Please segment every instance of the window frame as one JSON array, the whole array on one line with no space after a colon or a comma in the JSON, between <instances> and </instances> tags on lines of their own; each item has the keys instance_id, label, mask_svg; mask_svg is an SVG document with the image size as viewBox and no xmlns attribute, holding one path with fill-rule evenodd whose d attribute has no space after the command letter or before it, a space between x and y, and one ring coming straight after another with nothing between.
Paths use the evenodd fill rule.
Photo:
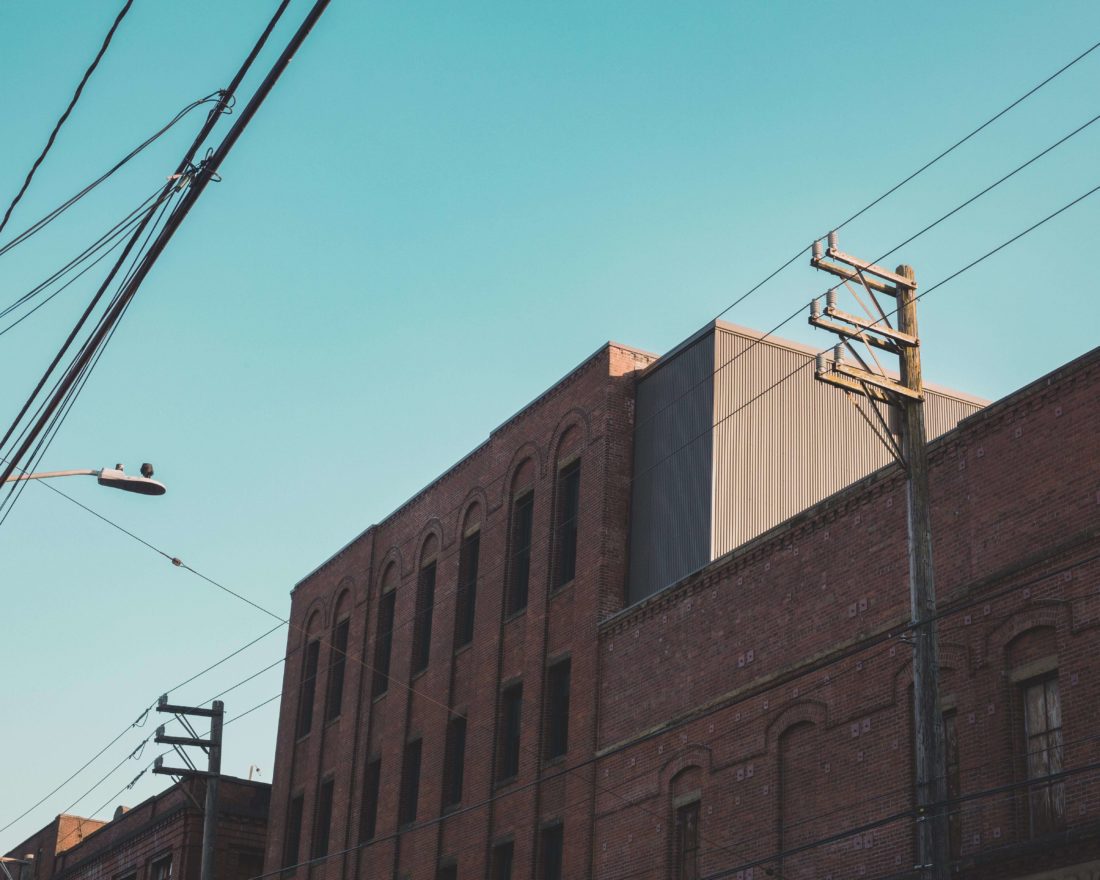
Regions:
<instances>
[{"instance_id":1,"label":"window frame","mask_svg":"<svg viewBox=\"0 0 1100 880\"><path fill-rule=\"evenodd\" d=\"M673 802L673 821L671 825L673 831L672 850L672 861L670 877L674 880L698 880L701 876L699 869L701 811L701 797L693 795ZM686 847L683 831L685 824L684 819L694 814L693 834L690 848Z\"/></svg>"},{"instance_id":2,"label":"window frame","mask_svg":"<svg viewBox=\"0 0 1100 880\"><path fill-rule=\"evenodd\" d=\"M459 569L456 596L454 650L457 651L472 643L476 621L477 582L479 573L481 532L479 525L469 530L463 537L459 552Z\"/></svg>"},{"instance_id":3,"label":"window frame","mask_svg":"<svg viewBox=\"0 0 1100 880\"><path fill-rule=\"evenodd\" d=\"M467 716L458 714L448 720L445 736L445 746L442 785L442 798L441 811L446 812L460 806L462 802L465 768L465 756L467 729Z\"/></svg>"},{"instance_id":4,"label":"window frame","mask_svg":"<svg viewBox=\"0 0 1100 880\"><path fill-rule=\"evenodd\" d=\"M557 659L547 666L544 690L543 737L543 762L549 762L565 758L569 748L569 720L571 689L571 656L565 656ZM564 687L562 687L562 672L564 668Z\"/></svg>"},{"instance_id":5,"label":"window frame","mask_svg":"<svg viewBox=\"0 0 1100 880\"><path fill-rule=\"evenodd\" d=\"M376 755L368 759L364 768L363 785L360 801L359 843L365 843L374 839L377 834L378 809L380 792L382 759L380 755Z\"/></svg>"},{"instance_id":6,"label":"window frame","mask_svg":"<svg viewBox=\"0 0 1100 880\"><path fill-rule=\"evenodd\" d=\"M314 811L312 832L310 844L310 860L322 859L328 857L331 838L335 782L334 776L327 776L321 780L318 790L316 806Z\"/></svg>"},{"instance_id":7,"label":"window frame","mask_svg":"<svg viewBox=\"0 0 1100 880\"><path fill-rule=\"evenodd\" d=\"M406 742L402 760L401 786L399 792L398 815L398 829L404 829L416 823L419 805L419 792L421 776L423 751L423 739L418 737Z\"/></svg>"},{"instance_id":8,"label":"window frame","mask_svg":"<svg viewBox=\"0 0 1100 880\"><path fill-rule=\"evenodd\" d=\"M526 610L529 598L531 566L533 545L534 505L534 487L527 487L513 494L508 547L508 581L506 593L505 612L506 617L518 616Z\"/></svg>"},{"instance_id":9,"label":"window frame","mask_svg":"<svg viewBox=\"0 0 1100 880\"><path fill-rule=\"evenodd\" d=\"M500 691L500 708L498 720L497 759L494 777L497 786L506 785L518 778L520 767L523 714L523 680L516 680L505 685Z\"/></svg>"},{"instance_id":10,"label":"window frame","mask_svg":"<svg viewBox=\"0 0 1100 880\"><path fill-rule=\"evenodd\" d=\"M562 880L564 873L564 822L559 820L544 825L540 828L538 840L539 847L537 880ZM555 845L548 848L548 840Z\"/></svg>"},{"instance_id":11,"label":"window frame","mask_svg":"<svg viewBox=\"0 0 1100 880\"><path fill-rule=\"evenodd\" d=\"M554 537L553 542L553 564L552 591L557 591L572 583L576 575L576 566L579 543L579 524L582 457L578 455L560 464L556 475Z\"/></svg>"},{"instance_id":12,"label":"window frame","mask_svg":"<svg viewBox=\"0 0 1100 880\"><path fill-rule=\"evenodd\" d=\"M283 871L292 872L297 864L301 863L301 846L302 828L304 820L304 792L292 795L288 803L286 824L284 829L283 852Z\"/></svg>"},{"instance_id":13,"label":"window frame","mask_svg":"<svg viewBox=\"0 0 1100 880\"><path fill-rule=\"evenodd\" d=\"M314 714L314 704L316 700L316 686L319 669L320 638L307 639L302 668L302 676L299 687L299 702L296 723L296 738L300 739L310 734L312 730Z\"/></svg>"},{"instance_id":14,"label":"window frame","mask_svg":"<svg viewBox=\"0 0 1100 880\"><path fill-rule=\"evenodd\" d=\"M379 599L376 623L376 633L372 685L372 699L376 699L388 692L391 664L397 587L395 583L382 591Z\"/></svg>"},{"instance_id":15,"label":"window frame","mask_svg":"<svg viewBox=\"0 0 1100 880\"><path fill-rule=\"evenodd\" d=\"M346 669L347 647L350 634L350 616L346 616L338 621L334 630L330 653L330 660L326 690L325 723L335 721L342 714Z\"/></svg>"},{"instance_id":16,"label":"window frame","mask_svg":"<svg viewBox=\"0 0 1100 880\"><path fill-rule=\"evenodd\" d=\"M416 605L413 628L410 668L410 676L415 676L427 670L430 663L435 590L438 572L437 560L435 556L422 562L418 571Z\"/></svg>"},{"instance_id":17,"label":"window frame","mask_svg":"<svg viewBox=\"0 0 1100 880\"><path fill-rule=\"evenodd\" d=\"M1064 768L1064 726L1061 691L1057 667L1046 672L1017 682L1020 711L1019 733L1023 743L1022 756L1023 771L1026 782L1026 830L1029 838L1034 839L1057 833L1066 828L1065 780L1043 781L1062 772ZM1037 688L1042 688L1043 720L1046 725L1041 731L1032 734L1031 693ZM1051 725L1051 692L1054 696L1053 706L1057 711L1057 725ZM1046 801L1046 815L1041 815L1036 807L1037 801ZM1041 761L1046 766L1046 773L1036 774L1034 768ZM1041 749L1033 749L1033 741L1040 738L1045 742Z\"/></svg>"}]
</instances>

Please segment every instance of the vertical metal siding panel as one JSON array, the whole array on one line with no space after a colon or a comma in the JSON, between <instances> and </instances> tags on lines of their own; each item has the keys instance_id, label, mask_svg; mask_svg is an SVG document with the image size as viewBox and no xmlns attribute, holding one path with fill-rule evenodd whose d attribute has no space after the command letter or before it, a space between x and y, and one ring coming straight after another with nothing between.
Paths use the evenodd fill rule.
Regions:
<instances>
[{"instance_id":1,"label":"vertical metal siding panel","mask_svg":"<svg viewBox=\"0 0 1100 880\"><path fill-rule=\"evenodd\" d=\"M716 332L715 418L712 558L717 558L892 461L890 454L842 392L813 380L812 355L769 341L753 345L754 339L721 327ZM981 406L929 391L928 420L929 440L943 434ZM868 400L855 398L857 404L875 422ZM770 387L800 365L804 369L774 388Z\"/></svg>"},{"instance_id":2,"label":"vertical metal siding panel","mask_svg":"<svg viewBox=\"0 0 1100 880\"><path fill-rule=\"evenodd\" d=\"M634 473L631 520L629 602L637 601L678 581L710 560L710 535L714 341L710 332L640 380L637 387Z\"/></svg>"}]
</instances>

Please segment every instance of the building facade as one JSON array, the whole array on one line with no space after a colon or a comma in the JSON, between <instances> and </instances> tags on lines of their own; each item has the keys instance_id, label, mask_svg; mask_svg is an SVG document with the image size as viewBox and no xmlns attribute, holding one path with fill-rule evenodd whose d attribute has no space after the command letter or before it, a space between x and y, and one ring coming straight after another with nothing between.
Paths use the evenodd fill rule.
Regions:
<instances>
[{"instance_id":1,"label":"building facade","mask_svg":"<svg viewBox=\"0 0 1100 880\"><path fill-rule=\"evenodd\" d=\"M32 877L23 880L199 880L202 848L204 787L202 781L192 780L179 783L132 808L118 807L111 822L61 815L30 841L43 843L51 837L58 848L51 862L36 856ZM217 880L249 880L261 874L271 785L224 776L220 777L218 818L215 841L214 873ZM33 852L24 843L12 853Z\"/></svg>"},{"instance_id":2,"label":"building facade","mask_svg":"<svg viewBox=\"0 0 1100 880\"><path fill-rule=\"evenodd\" d=\"M843 475L853 485L771 486L773 469L742 469L734 487L744 499L775 495L758 515L739 517L725 456L712 456L726 407L743 405L760 376L741 376L736 396L713 387L697 432L668 419L678 448L711 431L709 463L638 505L638 449L650 424L709 379L686 379L663 404L643 404L644 385L662 369L655 356L610 343L497 430L465 459L302 580L293 591L265 872L304 880L578 878L879 878L914 875L905 501L903 477L867 452L848 455ZM932 444L936 576L942 603L943 700L951 750L952 848L964 877L1023 877L1098 857L1088 765L1097 760L1094 675L1095 561L1100 494L1097 452L1100 353L1096 352L987 409L964 395L942 393L940 437ZM638 591L637 542L669 541L686 480L713 512L695 531L706 536L705 558L686 558L668 587L655 575ZM765 443L750 420L717 444L732 455L786 461L825 432L847 437L860 415L827 410L806 435L772 430ZM794 345L776 354L758 345L742 357L741 370L760 370L759 357L807 356ZM710 345L739 345L744 333L719 325ZM735 530L715 538L717 496ZM792 496L803 501L792 518L782 506Z\"/></svg>"}]
</instances>

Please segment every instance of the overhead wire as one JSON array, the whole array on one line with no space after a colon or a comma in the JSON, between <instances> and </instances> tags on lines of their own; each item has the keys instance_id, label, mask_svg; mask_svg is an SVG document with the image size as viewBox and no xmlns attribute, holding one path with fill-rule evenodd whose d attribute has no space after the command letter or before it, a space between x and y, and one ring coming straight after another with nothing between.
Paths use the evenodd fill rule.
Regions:
<instances>
[{"instance_id":1,"label":"overhead wire","mask_svg":"<svg viewBox=\"0 0 1100 880\"><path fill-rule=\"evenodd\" d=\"M131 8L133 0L126 0L107 33L96 55L82 77L64 112L55 124L44 147L33 163L21 187L6 210L0 222L0 233L4 229L14 209L28 188L38 168L43 162L53 145L59 132L79 100L85 86L106 52L119 26Z\"/></svg>"},{"instance_id":2,"label":"overhead wire","mask_svg":"<svg viewBox=\"0 0 1100 880\"><path fill-rule=\"evenodd\" d=\"M214 92L204 97L194 101L184 107L167 123L138 145L97 178L32 224L0 247L0 256L32 237L55 220L70 208L90 193L162 136L194 109L220 98L222 92ZM225 112L230 113L231 109L227 108Z\"/></svg>"}]
</instances>

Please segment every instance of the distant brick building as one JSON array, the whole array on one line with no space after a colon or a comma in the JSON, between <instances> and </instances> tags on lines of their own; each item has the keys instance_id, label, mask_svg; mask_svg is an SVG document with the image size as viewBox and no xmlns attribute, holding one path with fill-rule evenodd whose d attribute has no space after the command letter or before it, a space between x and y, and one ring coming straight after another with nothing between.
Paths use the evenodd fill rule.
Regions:
<instances>
[{"instance_id":1,"label":"distant brick building","mask_svg":"<svg viewBox=\"0 0 1100 880\"><path fill-rule=\"evenodd\" d=\"M85 837L104 825L105 821L90 819L67 814L61 814L29 838L7 853L5 858L14 860L8 864L8 872L14 880L50 880L54 874L57 855L81 843Z\"/></svg>"},{"instance_id":2,"label":"distant brick building","mask_svg":"<svg viewBox=\"0 0 1100 880\"><path fill-rule=\"evenodd\" d=\"M867 477L821 501L830 486L806 500L804 485L752 486L752 469L737 463L759 443L782 484L784 452L809 445L794 430L718 434L679 480L664 473L639 511L640 481L695 436L680 418L654 427L638 399L639 379L661 372L652 355L609 344L490 435L487 441L381 523L371 527L297 585L293 594L265 871L308 880L575 878L877 878L914 876L907 581L904 480L894 467L862 466ZM943 404L969 417L931 444L937 579L941 601L945 723L951 736L952 850L965 877L1018 877L1100 858L1094 825L1100 813L1087 767L1100 761L1095 665L1100 501L1100 349L985 410L959 396ZM735 473L746 505L771 490L813 505L781 523L769 508L738 519L737 498L714 475ZM747 401L770 359L809 358L797 345L778 351L715 339L747 350L736 392ZM684 399L689 418L707 369L655 386L671 411ZM674 564L660 553L648 572L631 528L645 518L645 541L667 541ZM716 384L698 406L704 431L720 419ZM821 423L848 430L837 409L814 402ZM670 450L638 469L638 441ZM728 550L721 543L747 529L754 535ZM714 531L719 494L728 531Z\"/></svg>"},{"instance_id":3,"label":"distant brick building","mask_svg":"<svg viewBox=\"0 0 1100 880\"><path fill-rule=\"evenodd\" d=\"M28 841L12 851L12 855L33 852L26 847L39 843L46 852L50 840L56 840L57 850L51 861L36 855L32 876L23 875L23 880L198 880L200 873L203 815L195 802L203 803L204 785L198 781L184 781L130 809L118 808L111 822L61 815ZM261 874L270 794L269 784L222 776L220 785L214 868L216 880L247 880Z\"/></svg>"}]
</instances>

